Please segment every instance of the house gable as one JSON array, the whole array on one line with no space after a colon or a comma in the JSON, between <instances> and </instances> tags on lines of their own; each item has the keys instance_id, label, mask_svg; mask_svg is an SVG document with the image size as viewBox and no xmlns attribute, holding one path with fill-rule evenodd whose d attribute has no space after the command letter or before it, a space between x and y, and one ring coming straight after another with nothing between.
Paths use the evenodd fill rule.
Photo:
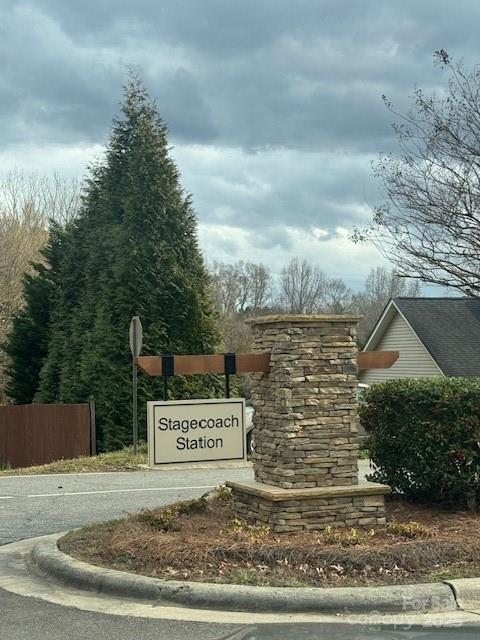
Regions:
<instances>
[{"instance_id":1,"label":"house gable","mask_svg":"<svg viewBox=\"0 0 480 640\"><path fill-rule=\"evenodd\" d=\"M443 372L446 376L480 377L480 298L406 298L400 297L394 299L394 303Z\"/></svg>"},{"instance_id":2,"label":"house gable","mask_svg":"<svg viewBox=\"0 0 480 640\"><path fill-rule=\"evenodd\" d=\"M396 363L389 369L377 369L360 371L359 376L360 383L371 384L391 379L406 377L419 377L442 376L443 373L398 308L392 300L385 310L365 347L365 351L378 350L376 351L398 350L400 354Z\"/></svg>"}]
</instances>

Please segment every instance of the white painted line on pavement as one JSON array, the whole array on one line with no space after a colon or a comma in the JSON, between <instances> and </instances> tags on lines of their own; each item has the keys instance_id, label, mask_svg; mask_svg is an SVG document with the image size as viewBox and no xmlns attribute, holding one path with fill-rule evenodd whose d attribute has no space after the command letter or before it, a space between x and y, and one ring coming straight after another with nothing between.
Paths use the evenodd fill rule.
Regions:
<instances>
[{"instance_id":1,"label":"white painted line on pavement","mask_svg":"<svg viewBox=\"0 0 480 640\"><path fill-rule=\"evenodd\" d=\"M121 474L139 474L146 472L155 471L147 467L138 470L120 471L108 471L86 472L73 472L51 473L40 473L24 474L0 475L0 480L6 480L24 478L30 479L39 478L44 478L60 476L80 477L98 475L104 476L112 474L118 475ZM158 471L166 471L161 469Z\"/></svg>"},{"instance_id":2,"label":"white painted line on pavement","mask_svg":"<svg viewBox=\"0 0 480 640\"><path fill-rule=\"evenodd\" d=\"M44 478L62 476L78 477L99 475L99 476L127 474L139 475L144 473L150 475L155 473L160 474L165 474L178 471L185 472L194 471L204 471L248 469L252 469L252 462L238 462L231 464L224 463L222 464L216 464L196 462L198 463L174 463L165 465L165 468L161 467L151 468L147 466L135 470L117 471L70 472L50 473L15 474L9 475L0 474L0 480Z\"/></svg>"},{"instance_id":3,"label":"white painted line on pavement","mask_svg":"<svg viewBox=\"0 0 480 640\"><path fill-rule=\"evenodd\" d=\"M57 493L41 494L33 494L26 496L29 498L42 498L47 497L70 496L84 495L101 494L122 493L127 492L168 491L184 490L207 489L211 489L215 487L215 485L208 485L204 486L182 486L172 487L150 488L126 489L102 490Z\"/></svg>"},{"instance_id":4,"label":"white painted line on pavement","mask_svg":"<svg viewBox=\"0 0 480 640\"><path fill-rule=\"evenodd\" d=\"M12 499L15 497L13 496L0 496L0 500L5 500Z\"/></svg>"}]
</instances>

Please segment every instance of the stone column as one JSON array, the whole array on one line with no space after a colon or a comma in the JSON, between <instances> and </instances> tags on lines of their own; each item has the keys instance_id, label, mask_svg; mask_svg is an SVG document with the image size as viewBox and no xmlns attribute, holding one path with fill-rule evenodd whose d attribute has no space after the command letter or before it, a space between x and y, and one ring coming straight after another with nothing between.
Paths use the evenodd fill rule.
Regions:
<instances>
[{"instance_id":1,"label":"stone column","mask_svg":"<svg viewBox=\"0 0 480 640\"><path fill-rule=\"evenodd\" d=\"M239 515L270 524L275 531L291 531L299 529L320 529L328 525L345 526L382 524L385 520L384 495L390 488L372 483L358 483L357 400L357 364L356 327L359 317L350 315L319 315L315 316L268 316L251 320L255 352L271 352L270 373L252 375L252 403L255 410L254 423L255 452L253 457L255 476L254 483L228 483L233 492L236 509Z\"/></svg>"},{"instance_id":2,"label":"stone column","mask_svg":"<svg viewBox=\"0 0 480 640\"><path fill-rule=\"evenodd\" d=\"M255 409L255 452L254 459L255 477L257 481L285 488L300 488L354 484L358 483L357 452L358 454L356 399L357 379L356 316L339 316L281 317L255 320L252 324L255 351L267 351L271 353L271 373L267 376L255 375L252 386L252 403Z\"/></svg>"}]
</instances>

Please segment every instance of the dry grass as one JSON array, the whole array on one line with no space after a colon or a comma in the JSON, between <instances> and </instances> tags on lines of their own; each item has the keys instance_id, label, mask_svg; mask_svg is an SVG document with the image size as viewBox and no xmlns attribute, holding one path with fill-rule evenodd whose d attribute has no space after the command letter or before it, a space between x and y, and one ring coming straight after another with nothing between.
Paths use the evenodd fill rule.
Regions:
<instances>
[{"instance_id":1,"label":"dry grass","mask_svg":"<svg viewBox=\"0 0 480 640\"><path fill-rule=\"evenodd\" d=\"M469 514L447 512L397 501L389 501L390 525L380 529L334 530L288 534L272 534L268 527L255 525L235 518L229 499L191 501L153 510L143 511L120 521L71 533L61 540L60 546L65 552L91 563L156 577L199 581L286 586L331 586L396 584L439 580L443 577L480 574L480 543L472 539L471 532L478 529L480 518Z\"/></svg>"},{"instance_id":2,"label":"dry grass","mask_svg":"<svg viewBox=\"0 0 480 640\"><path fill-rule=\"evenodd\" d=\"M100 454L96 456L86 457L81 457L73 459L63 459L44 465L21 468L10 469L10 468L0 470L0 476L21 475L29 475L59 473L77 473L96 472L129 471L145 470L145 466L147 463L147 455L144 447L134 456L132 446L118 451Z\"/></svg>"}]
</instances>

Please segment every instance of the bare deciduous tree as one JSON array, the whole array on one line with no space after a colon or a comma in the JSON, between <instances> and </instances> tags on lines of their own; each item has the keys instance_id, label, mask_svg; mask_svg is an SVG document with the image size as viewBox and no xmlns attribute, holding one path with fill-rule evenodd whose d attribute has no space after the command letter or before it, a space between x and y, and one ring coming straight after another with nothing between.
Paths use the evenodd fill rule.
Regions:
<instances>
[{"instance_id":1,"label":"bare deciduous tree","mask_svg":"<svg viewBox=\"0 0 480 640\"><path fill-rule=\"evenodd\" d=\"M268 268L263 265L248 262L239 261L233 264L214 263L211 270L214 294L220 316L220 325L224 346L227 351L241 352L248 351L250 344L250 332L244 321L246 315L253 315L262 312L268 305L270 300L272 276Z\"/></svg>"},{"instance_id":2,"label":"bare deciduous tree","mask_svg":"<svg viewBox=\"0 0 480 640\"><path fill-rule=\"evenodd\" d=\"M281 308L288 313L297 314L311 314L318 310L323 299L326 285L326 279L324 273L318 268L307 262L305 259L294 258L281 270L279 301Z\"/></svg>"},{"instance_id":3,"label":"bare deciduous tree","mask_svg":"<svg viewBox=\"0 0 480 640\"><path fill-rule=\"evenodd\" d=\"M265 265L248 262L242 266L243 268L248 286L247 306L242 310L248 309L254 313L267 307L270 301L272 282L272 277L270 271Z\"/></svg>"},{"instance_id":4,"label":"bare deciduous tree","mask_svg":"<svg viewBox=\"0 0 480 640\"><path fill-rule=\"evenodd\" d=\"M385 98L386 106L399 120L395 126L400 154L381 156L375 167L375 174L383 187L384 203L375 210L372 228L365 233L357 231L354 237L358 240L370 236L387 258L394 264L399 275L454 288L472 296L480 294L480 66L469 71L460 63L453 62L445 51L441 50L435 54L436 62L449 70L450 76L444 93L427 95L420 89L415 90L412 108L405 114L397 113L391 103Z\"/></svg>"},{"instance_id":5,"label":"bare deciduous tree","mask_svg":"<svg viewBox=\"0 0 480 640\"><path fill-rule=\"evenodd\" d=\"M81 186L79 181L75 178L67 178L56 172L49 176L40 175L35 173L26 173L17 169L0 174L0 210L10 218L19 221L23 220L26 211L34 212L37 220L44 225L48 224L48 220L53 218L62 225L73 219L78 211L80 204Z\"/></svg>"},{"instance_id":6,"label":"bare deciduous tree","mask_svg":"<svg viewBox=\"0 0 480 640\"><path fill-rule=\"evenodd\" d=\"M304 259L294 258L282 269L280 281L280 291L278 301L278 306L287 313L309 314L314 313L344 313L349 311L351 304L352 292L341 278L331 278L326 276L324 272Z\"/></svg>"},{"instance_id":7,"label":"bare deciduous tree","mask_svg":"<svg viewBox=\"0 0 480 640\"><path fill-rule=\"evenodd\" d=\"M392 270L382 267L371 269L361 291L354 293L341 278L328 277L322 270L305 260L297 257L284 266L280 275L274 304L272 304L271 287L272 275L263 265L239 262L230 265L215 263L211 269L215 293L220 314L220 322L225 350L240 352L250 349L250 333L244 318L251 313L280 312L297 314L331 313L335 314L356 313L363 316L358 329L358 341L362 346L390 298L399 296L416 297L421 296L421 286L418 280L410 280L400 277Z\"/></svg>"},{"instance_id":8,"label":"bare deciduous tree","mask_svg":"<svg viewBox=\"0 0 480 640\"><path fill-rule=\"evenodd\" d=\"M36 212L29 207L25 207L21 215L11 216L8 211L0 210L0 314L5 320L9 320L20 307L22 299L22 276L29 271L31 262L39 259L41 249L44 245L48 234L47 228Z\"/></svg>"},{"instance_id":9,"label":"bare deciduous tree","mask_svg":"<svg viewBox=\"0 0 480 640\"><path fill-rule=\"evenodd\" d=\"M220 314L233 313L237 311L237 301L239 296L240 288L238 277L238 271L234 265L215 262L211 269L211 273L214 297Z\"/></svg>"},{"instance_id":10,"label":"bare deciduous tree","mask_svg":"<svg viewBox=\"0 0 480 640\"><path fill-rule=\"evenodd\" d=\"M370 271L366 279L363 291L354 295L352 304L355 311L364 317L359 321L358 334L359 344L363 345L389 300L392 298L400 296L409 297L419 297L421 294L421 286L418 280L408 280L397 276L394 270L390 271L383 267L378 267Z\"/></svg>"},{"instance_id":11,"label":"bare deciduous tree","mask_svg":"<svg viewBox=\"0 0 480 640\"><path fill-rule=\"evenodd\" d=\"M352 302L352 292L341 278L328 278L325 287L323 304L321 309L327 312L336 314L347 313L351 310Z\"/></svg>"},{"instance_id":12,"label":"bare deciduous tree","mask_svg":"<svg viewBox=\"0 0 480 640\"><path fill-rule=\"evenodd\" d=\"M239 261L232 264L214 263L211 269L215 295L220 312L255 312L268 305L271 293L271 273L265 265Z\"/></svg>"},{"instance_id":13,"label":"bare deciduous tree","mask_svg":"<svg viewBox=\"0 0 480 640\"><path fill-rule=\"evenodd\" d=\"M52 218L63 224L73 218L80 205L80 186L78 181L65 179L56 174L49 178L17 171L11 171L0 176L0 315L8 319L20 308L22 299L21 292L23 274L30 272L30 262L40 259L40 251L46 241L48 234L48 221Z\"/></svg>"},{"instance_id":14,"label":"bare deciduous tree","mask_svg":"<svg viewBox=\"0 0 480 640\"><path fill-rule=\"evenodd\" d=\"M64 225L74 217L80 205L80 184L77 180L64 178L57 174L47 177L15 171L0 175L0 403L6 401L3 392L4 380L3 372L4 358L1 346L4 342L9 330L12 318L23 305L22 284L24 275L31 272L31 264L42 260L40 252L48 238L48 221L53 218Z\"/></svg>"}]
</instances>

